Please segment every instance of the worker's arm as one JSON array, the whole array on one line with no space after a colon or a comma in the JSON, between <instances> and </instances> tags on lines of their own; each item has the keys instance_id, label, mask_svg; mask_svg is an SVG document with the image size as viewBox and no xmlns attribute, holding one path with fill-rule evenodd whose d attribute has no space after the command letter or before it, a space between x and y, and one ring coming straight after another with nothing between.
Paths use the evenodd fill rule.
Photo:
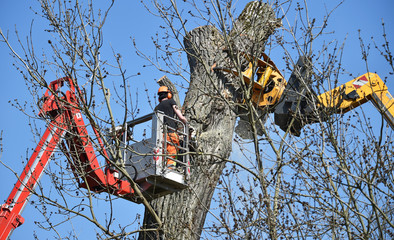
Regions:
<instances>
[{"instance_id":1,"label":"worker's arm","mask_svg":"<svg viewBox=\"0 0 394 240\"><path fill-rule=\"evenodd\" d=\"M172 105L173 109L177 116L179 120L180 120L185 124L187 123L187 119L186 119L178 108L177 105L173 105L173 107Z\"/></svg>"}]
</instances>

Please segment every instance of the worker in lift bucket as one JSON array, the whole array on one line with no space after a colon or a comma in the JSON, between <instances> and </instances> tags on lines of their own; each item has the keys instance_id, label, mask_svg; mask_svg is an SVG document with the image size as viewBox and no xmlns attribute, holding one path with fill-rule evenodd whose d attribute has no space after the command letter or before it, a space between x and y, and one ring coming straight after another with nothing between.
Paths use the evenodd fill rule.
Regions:
<instances>
[{"instance_id":1,"label":"worker in lift bucket","mask_svg":"<svg viewBox=\"0 0 394 240\"><path fill-rule=\"evenodd\" d=\"M172 98L172 94L169 89L165 86L161 86L158 91L159 104L156 106L155 111L161 111L167 116L174 118L177 116L179 120L186 124L187 120L183 115L179 109L176 103ZM178 150L176 146L180 146L180 140L178 134L172 129L177 129L177 123L171 119L165 118L163 123L168 126L167 131L167 144L166 149L168 154L170 158L176 159L177 155L177 150ZM167 160L167 167L171 169L175 168L176 162L169 158ZM174 144L172 145L168 143Z\"/></svg>"}]
</instances>

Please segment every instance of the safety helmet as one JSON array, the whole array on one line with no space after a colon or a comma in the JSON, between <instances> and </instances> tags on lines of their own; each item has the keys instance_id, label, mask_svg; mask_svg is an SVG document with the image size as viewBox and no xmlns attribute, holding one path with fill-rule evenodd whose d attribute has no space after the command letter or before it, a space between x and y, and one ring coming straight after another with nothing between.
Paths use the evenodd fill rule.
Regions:
<instances>
[{"instance_id":1,"label":"safety helmet","mask_svg":"<svg viewBox=\"0 0 394 240\"><path fill-rule=\"evenodd\" d=\"M158 94L161 92L169 92L168 87L166 86L160 86L158 90Z\"/></svg>"},{"instance_id":2,"label":"safety helmet","mask_svg":"<svg viewBox=\"0 0 394 240\"><path fill-rule=\"evenodd\" d=\"M172 98L172 94L170 90L169 90L167 86L161 86L160 88L159 86L158 95L162 95L163 93L167 93L167 95L163 98L168 97L166 98L170 99ZM160 101L161 101L160 97L159 100Z\"/></svg>"}]
</instances>

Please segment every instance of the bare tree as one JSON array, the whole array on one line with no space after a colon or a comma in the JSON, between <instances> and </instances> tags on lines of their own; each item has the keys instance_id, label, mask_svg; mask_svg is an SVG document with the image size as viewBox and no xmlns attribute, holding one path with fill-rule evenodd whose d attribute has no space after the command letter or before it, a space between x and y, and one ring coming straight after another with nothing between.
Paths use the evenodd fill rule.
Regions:
<instances>
[{"instance_id":1,"label":"bare tree","mask_svg":"<svg viewBox=\"0 0 394 240\"><path fill-rule=\"evenodd\" d=\"M284 29L291 36L292 42L285 44L283 36L279 33L269 47L281 46L284 50L288 68L300 82L299 92L293 93L299 104L294 113L303 111L300 105L305 104L313 111L310 116L316 124L312 127L306 126L300 137L293 137L294 129L312 122L303 117L290 120L283 132L273 125L274 119L268 113L275 111L270 107L260 108L253 102L252 85L245 84L238 74L229 74L210 71L209 66L220 65L239 73L245 70L245 53L254 56L261 56L263 51L269 52L270 48L265 48L266 40L279 24L270 7L280 15L293 5L287 2L271 6L255 2L247 5L240 17L234 18L231 12L208 4L199 12L190 14L209 21L209 14L202 16L201 12L215 13L212 19L218 19L216 24L196 28L189 32L184 27L180 12L181 7L172 2L169 6L156 2L159 15L167 21L169 29L185 39L182 48L187 53L190 67L190 84L184 107L193 127L197 130L197 152L204 155L194 157L196 166L192 183L190 187L193 196L185 192L153 201L154 207L166 224L172 225L164 235L169 238L186 239L199 238L203 227L200 216L207 213L210 207L213 190L219 182L219 190L214 202L218 209L213 216L218 220L208 227L207 233L216 237L249 239L308 238L390 238L392 230L392 212L385 206L390 205L390 191L391 181L371 180L384 178L377 169L392 169L392 147L391 134L383 121L379 133L367 132L369 128L368 117L335 115L339 109L322 109L315 96L336 87L344 71L341 66L341 53L344 46L336 42L314 48L314 43L321 35L326 33L327 22L332 11L318 25L317 21L308 18L308 6L299 4L296 9L300 14L300 29L291 26ZM235 122L227 122L238 117L248 136L246 141L236 136L236 143L240 144L241 160L229 160L230 139ZM392 66L389 45L385 38L382 55L387 57L388 64ZM303 69L297 69L297 56L302 56ZM178 207L172 203L185 202L191 208ZM144 222L150 227L154 225L146 213ZM367 177L364 171L369 165L373 177ZM232 162L224 173L224 162ZM292 53L291 48L296 49L296 56ZM371 163L362 163L361 158ZM367 59L366 50L363 58ZM205 102L207 95L210 102ZM227 25L225 19L232 24ZM252 71L257 71L256 65Z\"/></svg>"},{"instance_id":2,"label":"bare tree","mask_svg":"<svg viewBox=\"0 0 394 240\"><path fill-rule=\"evenodd\" d=\"M137 229L130 226L133 221L117 226L112 215L113 197L109 194L104 197L108 204L108 216L102 219L97 217L93 199L103 197L90 191L80 191L77 182L87 174L80 170L76 178L66 161L56 161L57 167L48 171L60 198L54 199L42 185L33 193L39 196L39 209L47 220L39 226L55 231L59 238L63 237L57 230L59 222L52 220L54 213L46 211L47 205L54 206L67 220L79 215L93 223L98 230L97 238L133 238L139 232L138 239L197 239L202 238L277 239L310 238L389 239L393 233L392 201L393 197L393 148L392 133L382 120L379 129L374 129L366 113L359 109L347 115L333 114L339 109L322 109L315 96L338 86L345 70L341 66L342 45L336 42L315 47L316 40L325 33L331 12L319 21L309 19L307 5L288 1L269 3L249 2L237 17L232 1L216 2L185 1L185 3L152 1L146 8L162 20L162 34L154 42L158 55L151 58L136 46L139 55L168 75L179 76L184 82L177 85L187 89L183 110L196 135L190 154L192 158L192 174L188 189L144 203L146 210L141 228ZM103 43L103 27L113 3L104 11L96 12L92 2L71 4L65 1L52 2L41 1L41 11L55 37L48 42L53 51L39 60L32 45L25 46L22 57L15 52L3 33L2 38L17 59L27 82L36 96L40 96L40 89L49 87L44 79L53 74L72 77L77 87L82 91L80 108L88 121L99 133L103 140L106 127L115 132L115 127L138 114L138 106L132 104L131 91L125 87L115 90L115 98L124 109L121 119L114 117L107 79L116 75L127 87L129 78L123 69L121 56L115 53L112 60L102 60L100 53ZM257 59L276 48L282 48L287 71L300 81L299 90L292 93L298 101L295 113L302 111L302 102L308 106L315 125L307 125L310 121L300 115L290 118L284 130L276 126L273 113L277 104L262 107L256 106L256 92L252 83L258 80ZM385 57L390 68L394 70L389 41L384 33L383 45L375 43L376 49ZM90 139L103 157L104 148L112 149L111 155L119 158L120 142L115 141L114 146L105 143L103 148L96 139ZM286 13L295 5L300 17L296 26L286 26ZM368 56L364 41L360 38L364 60L368 65ZM248 69L252 70L249 84L240 73ZM187 54L188 68L182 61L182 52ZM237 158L229 159L234 145ZM193 29L188 29L185 22L193 22ZM304 127L301 132L293 132L299 125ZM304 67L296 65L299 56ZM122 172L122 166L114 162L118 170ZM262 91L270 92L269 84ZM207 214L213 220L206 223ZM50 68L55 69L54 73L47 73ZM274 34L279 27L282 33Z\"/></svg>"},{"instance_id":3,"label":"bare tree","mask_svg":"<svg viewBox=\"0 0 394 240\"><path fill-rule=\"evenodd\" d=\"M126 121L135 118L139 110L134 104L133 92L128 88L130 75L126 75L122 65L122 56L114 51L110 60L100 58L103 45L103 27L114 2L109 2L104 10L96 9L91 1L73 3L66 1L40 1L41 10L35 13L46 20L48 25L46 31L53 35L48 41L51 50L42 54L37 54L30 35L26 46L18 36L18 40L23 53L17 53L9 41L6 34L0 31L3 43L7 45L16 61L16 66L23 76L36 102L31 106L32 110L24 109L17 101L14 105L34 119L44 120L49 127L53 121L58 121L52 116L39 114L44 101L43 94L47 90L54 96L57 104L66 108L70 107L69 103L65 102L64 95L61 91L55 93L47 81L68 76L75 88L77 106L72 106L83 114L87 123L86 127L91 126L92 130L86 140L93 146L99 157L103 158L103 163L110 162L115 166L120 166L118 162L114 162L110 159L119 159L121 141L115 136L116 132L115 127L124 125ZM37 222L38 226L44 229L53 231L57 238L63 238L58 229L61 224L69 221L78 216L88 220L98 229L97 238L121 238L139 231L135 229L131 230L130 225L138 221L138 214L121 227L114 219L114 211L113 202L117 197L112 196L109 191L104 195L98 195L86 185L87 191L81 191L82 182L88 182L89 174L87 166L81 165L82 161L71 161L79 158L78 151L85 143L78 139L81 135L70 130L77 127L74 122L66 122L65 140L69 145L59 145L62 154L53 154L56 160L46 172L53 184L53 189L39 184L35 190L27 186L34 195L38 196L38 202L32 202L43 216L45 221ZM103 217L99 206L93 200L97 198L102 199L108 210ZM107 79L115 76L122 87L114 89ZM115 117L113 107L121 106L123 110L123 115ZM139 190L128 174L132 186L138 194ZM74 230L70 229L67 234L71 236L75 235ZM107 140L111 134L114 141L108 144ZM151 206L144 199L147 209ZM39 129L32 129L40 135Z\"/></svg>"}]
</instances>

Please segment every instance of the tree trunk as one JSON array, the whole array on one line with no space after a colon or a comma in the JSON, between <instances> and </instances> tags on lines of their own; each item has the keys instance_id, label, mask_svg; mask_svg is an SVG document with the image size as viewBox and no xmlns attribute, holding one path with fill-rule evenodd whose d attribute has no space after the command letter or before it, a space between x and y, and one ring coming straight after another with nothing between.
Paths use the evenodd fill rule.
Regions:
<instances>
[{"instance_id":1,"label":"tree trunk","mask_svg":"<svg viewBox=\"0 0 394 240\"><path fill-rule=\"evenodd\" d=\"M229 55L222 50L236 47L239 51L254 52L262 52L263 44L276 27L276 19L270 7L259 2L252 2L246 6L234 26L233 31L226 37L231 41L231 45L219 30L212 26L202 26L191 31L184 40L185 47L189 62L191 75L189 89L184 104L185 114L190 124L196 131L197 143L195 147L196 153L192 155L192 173L188 189L151 201L152 206L160 217L164 225L160 233L147 231L140 234L139 239L157 239L161 238L170 239L199 239L217 182L225 166L225 159L229 158L232 148L232 138L237 115L235 103L239 97L239 91L236 80L232 75L212 71L210 67L214 64L229 65ZM149 212L145 211L143 229L151 229L157 227L150 216Z\"/></svg>"}]
</instances>

